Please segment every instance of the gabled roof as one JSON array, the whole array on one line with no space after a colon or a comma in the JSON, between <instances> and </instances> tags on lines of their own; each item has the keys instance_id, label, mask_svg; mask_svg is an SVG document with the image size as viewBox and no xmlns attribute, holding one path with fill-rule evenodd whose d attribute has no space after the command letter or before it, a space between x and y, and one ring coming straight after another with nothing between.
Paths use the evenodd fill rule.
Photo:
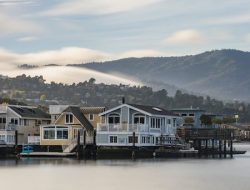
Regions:
<instances>
[{"instance_id":1,"label":"gabled roof","mask_svg":"<svg viewBox=\"0 0 250 190\"><path fill-rule=\"evenodd\" d=\"M63 113L67 112L71 113L78 119L82 126L83 126L87 129L85 130L93 130L93 126L91 124L81 111L80 107L74 106L70 106L66 108L63 112Z\"/></svg>"},{"instance_id":2,"label":"gabled roof","mask_svg":"<svg viewBox=\"0 0 250 190\"><path fill-rule=\"evenodd\" d=\"M179 115L172 112L159 107L153 106L142 105L132 104L123 104L121 105L106 111L100 114L100 115L104 115L111 112L121 108L124 106L126 106L139 112L143 112L141 113L152 116L156 115L157 117L157 115L162 116L175 116L179 117Z\"/></svg>"},{"instance_id":3,"label":"gabled roof","mask_svg":"<svg viewBox=\"0 0 250 190\"><path fill-rule=\"evenodd\" d=\"M141 105L133 104L127 104L129 105L136 108L144 111L153 115L165 115L174 116L178 116L178 115L173 113L173 112L167 110L156 106Z\"/></svg>"},{"instance_id":4,"label":"gabled roof","mask_svg":"<svg viewBox=\"0 0 250 190\"><path fill-rule=\"evenodd\" d=\"M82 107L80 108L82 112L82 113L87 114L97 114L101 113L105 111L105 107Z\"/></svg>"},{"instance_id":5,"label":"gabled roof","mask_svg":"<svg viewBox=\"0 0 250 190\"><path fill-rule=\"evenodd\" d=\"M50 119L50 115L47 113L38 108L34 107L24 106L19 106L9 105L8 107L22 117L27 118L31 118L46 119Z\"/></svg>"}]
</instances>

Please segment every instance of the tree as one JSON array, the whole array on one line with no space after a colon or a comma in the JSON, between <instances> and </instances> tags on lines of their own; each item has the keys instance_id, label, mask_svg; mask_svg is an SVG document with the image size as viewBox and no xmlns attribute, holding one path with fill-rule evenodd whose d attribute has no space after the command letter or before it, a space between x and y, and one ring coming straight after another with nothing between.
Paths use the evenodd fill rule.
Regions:
<instances>
[{"instance_id":1,"label":"tree","mask_svg":"<svg viewBox=\"0 0 250 190\"><path fill-rule=\"evenodd\" d=\"M88 82L91 84L95 84L96 80L97 79L91 78L90 78Z\"/></svg>"},{"instance_id":2,"label":"tree","mask_svg":"<svg viewBox=\"0 0 250 190\"><path fill-rule=\"evenodd\" d=\"M206 115L202 115L200 118L202 126L203 125L208 126L212 125L212 120L210 116Z\"/></svg>"},{"instance_id":3,"label":"tree","mask_svg":"<svg viewBox=\"0 0 250 190\"><path fill-rule=\"evenodd\" d=\"M186 117L184 120L185 124L193 124L194 123L194 119L191 117Z\"/></svg>"},{"instance_id":4,"label":"tree","mask_svg":"<svg viewBox=\"0 0 250 190\"><path fill-rule=\"evenodd\" d=\"M43 95L40 96L40 101L45 101L46 97L47 96L43 94Z\"/></svg>"},{"instance_id":5,"label":"tree","mask_svg":"<svg viewBox=\"0 0 250 190\"><path fill-rule=\"evenodd\" d=\"M218 125L222 124L222 119L218 118L213 118L212 121L213 124L220 124Z\"/></svg>"}]
</instances>

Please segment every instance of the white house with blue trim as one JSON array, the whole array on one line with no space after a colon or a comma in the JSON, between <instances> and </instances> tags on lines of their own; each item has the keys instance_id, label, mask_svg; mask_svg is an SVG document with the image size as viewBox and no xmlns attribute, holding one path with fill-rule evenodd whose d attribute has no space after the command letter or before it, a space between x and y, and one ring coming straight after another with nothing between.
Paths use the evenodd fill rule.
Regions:
<instances>
[{"instance_id":1,"label":"white house with blue trim","mask_svg":"<svg viewBox=\"0 0 250 190\"><path fill-rule=\"evenodd\" d=\"M158 107L141 105L129 104L123 104L118 106L104 112L99 115L102 116L102 123L98 123L97 130L96 142L97 146L132 146L134 142L136 146L145 146L150 147L166 145L171 145L175 143L176 137L177 119L179 116L171 112L164 109ZM135 134L133 138L133 133Z\"/></svg>"}]
</instances>

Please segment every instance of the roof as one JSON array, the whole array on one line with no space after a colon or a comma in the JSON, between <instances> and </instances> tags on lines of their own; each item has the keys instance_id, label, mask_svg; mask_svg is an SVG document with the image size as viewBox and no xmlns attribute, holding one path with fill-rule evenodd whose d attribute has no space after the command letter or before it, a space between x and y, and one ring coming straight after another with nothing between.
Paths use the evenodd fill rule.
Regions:
<instances>
[{"instance_id":1,"label":"roof","mask_svg":"<svg viewBox=\"0 0 250 190\"><path fill-rule=\"evenodd\" d=\"M71 113L78 119L82 126L83 126L88 130L93 130L93 127L86 117L85 117L80 108L81 107L74 106L70 106L66 108L63 112L69 112Z\"/></svg>"},{"instance_id":2,"label":"roof","mask_svg":"<svg viewBox=\"0 0 250 190\"><path fill-rule=\"evenodd\" d=\"M82 112L82 113L87 114L97 114L101 113L105 111L105 107L82 107L80 108Z\"/></svg>"},{"instance_id":3,"label":"roof","mask_svg":"<svg viewBox=\"0 0 250 190\"><path fill-rule=\"evenodd\" d=\"M176 112L204 112L206 111L199 108L174 108L176 109L172 109L171 111Z\"/></svg>"},{"instance_id":4,"label":"roof","mask_svg":"<svg viewBox=\"0 0 250 190\"><path fill-rule=\"evenodd\" d=\"M158 107L154 106L143 105L131 104L127 104L129 105L136 108L144 111L153 115L163 115L176 116L180 116L176 114L175 114L171 111Z\"/></svg>"},{"instance_id":5,"label":"roof","mask_svg":"<svg viewBox=\"0 0 250 190\"><path fill-rule=\"evenodd\" d=\"M7 106L15 112L22 117L27 118L34 118L45 119L49 119L51 118L49 114L45 112L40 109L35 107L23 106L15 106L9 105L11 106Z\"/></svg>"}]
</instances>

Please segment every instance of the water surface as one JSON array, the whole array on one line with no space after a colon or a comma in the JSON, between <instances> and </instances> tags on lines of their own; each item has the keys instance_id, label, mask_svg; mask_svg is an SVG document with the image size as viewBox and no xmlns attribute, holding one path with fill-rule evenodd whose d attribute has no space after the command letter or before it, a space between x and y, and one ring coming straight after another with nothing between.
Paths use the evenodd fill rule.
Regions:
<instances>
[{"instance_id":1,"label":"water surface","mask_svg":"<svg viewBox=\"0 0 250 190\"><path fill-rule=\"evenodd\" d=\"M177 190L250 190L250 154L248 153L245 155L238 155L232 159L151 159L131 161L132 160L116 160L80 161L73 159L56 159L26 158L18 161L12 160L0 160L0 169L1 189L38 190L81 190L85 189L100 190L134 190L164 190L168 189ZM238 149L250 150L250 144L244 144L242 145L236 145Z\"/></svg>"}]
</instances>

